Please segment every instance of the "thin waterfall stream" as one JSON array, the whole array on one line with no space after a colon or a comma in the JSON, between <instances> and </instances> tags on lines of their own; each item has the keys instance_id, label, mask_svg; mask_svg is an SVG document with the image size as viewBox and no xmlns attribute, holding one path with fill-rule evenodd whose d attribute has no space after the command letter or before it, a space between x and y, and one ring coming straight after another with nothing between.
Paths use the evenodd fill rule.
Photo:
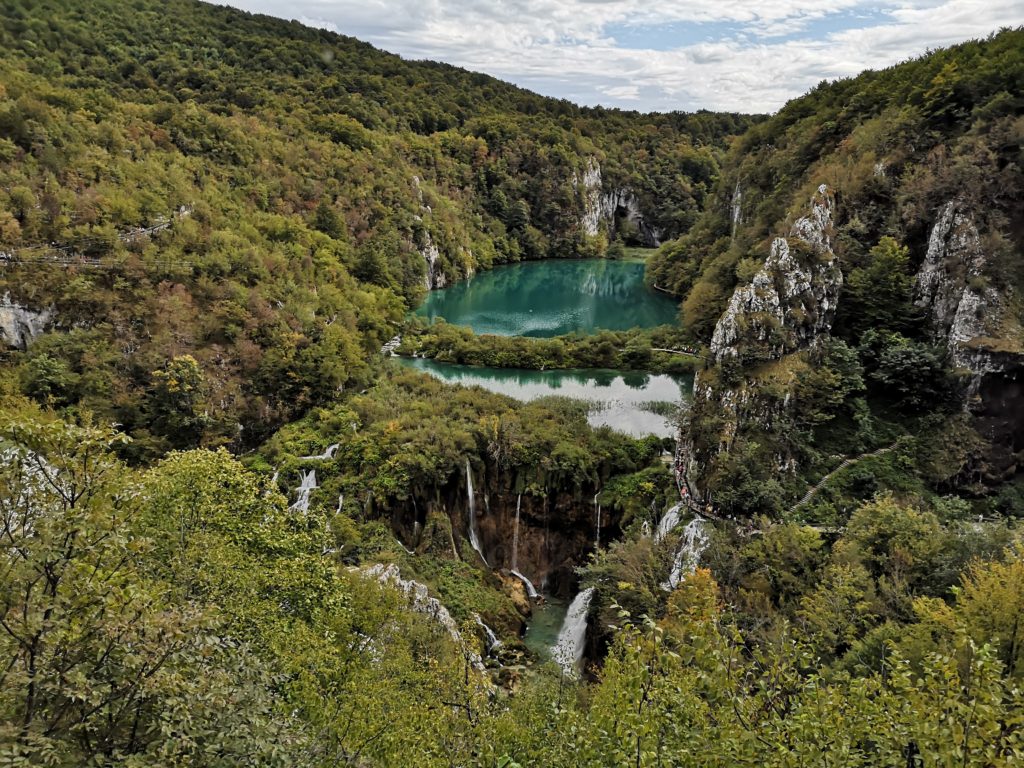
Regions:
<instances>
[{"instance_id":1,"label":"thin waterfall stream","mask_svg":"<svg viewBox=\"0 0 1024 768\"><path fill-rule=\"evenodd\" d=\"M476 526L476 515L475 498L473 485L472 474L469 458L467 456L465 466L467 486L468 532L471 545L479 555L485 566L489 567L487 560L482 550L479 539Z\"/></svg>"}]
</instances>

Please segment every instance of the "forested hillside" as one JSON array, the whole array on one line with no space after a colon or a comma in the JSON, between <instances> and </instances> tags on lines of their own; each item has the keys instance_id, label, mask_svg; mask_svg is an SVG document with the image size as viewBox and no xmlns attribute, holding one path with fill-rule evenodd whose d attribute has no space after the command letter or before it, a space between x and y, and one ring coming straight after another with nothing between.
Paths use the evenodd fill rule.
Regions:
<instances>
[{"instance_id":1,"label":"forested hillside","mask_svg":"<svg viewBox=\"0 0 1024 768\"><path fill-rule=\"evenodd\" d=\"M726 137L750 124L747 118L709 113L653 116L580 108L446 65L407 62L350 38L194 1L124 3L84 1L4 3L0 43L0 245L16 257L0 274L0 294L29 312L10 325L49 330L18 368L19 389L42 402L85 407L125 425L139 458L198 443L253 446L284 421L370 380L371 360L424 289L503 262L532 258L602 255L611 237L650 241L684 232L696 218L712 185ZM7 345L23 346L18 328L5 333Z\"/></svg>"},{"instance_id":2,"label":"forested hillside","mask_svg":"<svg viewBox=\"0 0 1024 768\"><path fill-rule=\"evenodd\" d=\"M439 766L587 768L863 766L1009 768L1024 762L1024 564L1022 257L1024 245L1024 31L1014 30L818 88L767 118L708 113L649 115L577 107L446 65L405 61L347 37L187 0L0 2L0 737L0 765L30 767ZM682 299L681 324L545 338L479 336L466 328L407 319L425 291L502 263L551 257L626 256L626 246L665 242L648 263L648 281ZM385 360L385 346L451 361L526 368L611 367L598 375L695 372L692 404L656 403L678 419L678 438L634 437L589 422L595 404L556 396L524 402L480 389L449 385Z\"/></svg>"},{"instance_id":3,"label":"forested hillside","mask_svg":"<svg viewBox=\"0 0 1024 768\"><path fill-rule=\"evenodd\" d=\"M842 458L888 446L902 436L920 441L905 446L915 466L894 468L892 477L854 489L848 476L807 501L816 519L842 522L844 509L881 489L899 486L1016 495L1000 484L1015 477L1022 443L1017 376L1024 358L1022 319L1024 144L1024 34L1019 29L945 50L892 68L821 86L747 132L731 149L709 208L689 234L662 248L649 269L649 279L685 297L681 314L685 333L707 345L712 365L698 377L697 399L691 421L691 472L731 513L781 515Z\"/></svg>"}]
</instances>

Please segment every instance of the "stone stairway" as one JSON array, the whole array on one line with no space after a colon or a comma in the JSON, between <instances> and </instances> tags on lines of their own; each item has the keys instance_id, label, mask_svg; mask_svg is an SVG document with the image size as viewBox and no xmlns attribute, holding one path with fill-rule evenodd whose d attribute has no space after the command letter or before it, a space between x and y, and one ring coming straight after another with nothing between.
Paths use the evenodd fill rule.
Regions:
<instances>
[{"instance_id":1,"label":"stone stairway","mask_svg":"<svg viewBox=\"0 0 1024 768\"><path fill-rule=\"evenodd\" d=\"M810 501L832 476L853 464L865 458L882 455L895 449L898 445L898 441L890 445L870 452L866 452L859 455L845 458L838 466L825 475L805 493L803 497L790 508L791 513Z\"/></svg>"}]
</instances>

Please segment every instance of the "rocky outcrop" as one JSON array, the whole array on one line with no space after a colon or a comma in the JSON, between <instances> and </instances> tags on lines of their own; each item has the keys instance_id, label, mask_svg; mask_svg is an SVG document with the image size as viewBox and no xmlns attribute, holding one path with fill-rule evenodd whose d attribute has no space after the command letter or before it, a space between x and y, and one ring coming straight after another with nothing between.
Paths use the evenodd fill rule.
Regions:
<instances>
[{"instance_id":1,"label":"rocky outcrop","mask_svg":"<svg viewBox=\"0 0 1024 768\"><path fill-rule=\"evenodd\" d=\"M730 358L748 362L774 359L808 345L831 328L843 279L830 242L834 205L832 196L826 185L821 185L812 200L810 214L800 218L792 225L789 238L776 238L771 245L769 256L750 284L736 288L714 331L710 350L718 364Z\"/></svg>"},{"instance_id":2,"label":"rocky outcrop","mask_svg":"<svg viewBox=\"0 0 1024 768\"><path fill-rule=\"evenodd\" d=\"M794 367L780 362L775 367L788 370L772 371L772 363L809 347L830 332L844 278L830 244L835 207L833 195L826 185L820 185L811 201L809 213L793 222L788 236L773 239L768 257L750 284L737 287L715 328L710 347L716 367L696 374L690 427L681 437L681 464L688 481L698 492L709 462L717 454L730 449L742 426L771 431L792 401L787 387ZM755 377L730 378L723 375L723 364L767 368L773 385L762 387ZM796 467L792 457L779 454L777 460L780 471L791 471ZM696 434L702 424L716 424L714 434Z\"/></svg>"},{"instance_id":3,"label":"rocky outcrop","mask_svg":"<svg viewBox=\"0 0 1024 768\"><path fill-rule=\"evenodd\" d=\"M622 187L604 191L600 165L596 159L590 157L581 173L574 173L573 182L581 199L583 210L581 222L584 233L590 236L596 236L604 226L610 237L616 237L623 221L629 221L635 229L639 240L645 245L655 247L661 244L664 233L650 222L641 209L640 201L632 190Z\"/></svg>"},{"instance_id":4,"label":"rocky outcrop","mask_svg":"<svg viewBox=\"0 0 1024 768\"><path fill-rule=\"evenodd\" d=\"M427 586L419 582L403 579L398 566L394 564L377 564L366 568L363 572L366 577L374 579L383 585L395 587L407 597L413 610L428 616L442 627L454 643L466 654L470 664L480 672L485 672L484 667L480 656L468 648L456 622L447 609L439 600L430 596Z\"/></svg>"},{"instance_id":5,"label":"rocky outcrop","mask_svg":"<svg viewBox=\"0 0 1024 768\"><path fill-rule=\"evenodd\" d=\"M982 249L980 236L972 217L962 210L958 201L950 201L941 210L932 230L925 259L915 281L915 303L927 311L930 317L932 338L938 343L946 346L955 364L976 373L990 372L999 365L985 359L977 347L983 345L983 339L999 336L1005 307L999 292L990 285L985 273L988 261Z\"/></svg>"},{"instance_id":6,"label":"rocky outcrop","mask_svg":"<svg viewBox=\"0 0 1024 768\"><path fill-rule=\"evenodd\" d=\"M589 236L595 236L599 233L601 223L603 219L602 204L602 178L600 165L595 158L589 158L582 174L574 174L573 183L582 199L583 207L582 224L584 233Z\"/></svg>"},{"instance_id":7,"label":"rocky outcrop","mask_svg":"<svg viewBox=\"0 0 1024 768\"><path fill-rule=\"evenodd\" d=\"M0 302L0 344L9 348L26 349L30 343L45 331L52 318L52 311L48 309L34 310L11 300L9 294L5 293Z\"/></svg>"},{"instance_id":8,"label":"rocky outcrop","mask_svg":"<svg viewBox=\"0 0 1024 768\"><path fill-rule=\"evenodd\" d=\"M439 250L432 240L430 233L424 230L422 244L418 245L418 249L426 264L426 273L424 283L427 290L431 290L446 287L448 282L447 276L439 264L440 256Z\"/></svg>"},{"instance_id":9,"label":"rocky outcrop","mask_svg":"<svg viewBox=\"0 0 1024 768\"><path fill-rule=\"evenodd\" d=\"M415 239L415 247L424 260L426 267L426 273L424 279L424 285L427 291L447 286L448 279L440 262L441 256L439 249L434 243L431 235L424 225ZM423 214L428 215L432 213L431 207L425 203L424 197L418 176L412 176L412 183ZM415 216L417 222L423 222L422 216Z\"/></svg>"},{"instance_id":10,"label":"rocky outcrop","mask_svg":"<svg viewBox=\"0 0 1024 768\"><path fill-rule=\"evenodd\" d=\"M661 246L663 233L660 229L652 224L642 211L639 200L633 191L627 188L618 188L602 194L600 203L602 216L609 225L609 232L613 237L619 233L622 221L628 221L635 227L639 241L649 247Z\"/></svg>"},{"instance_id":11,"label":"rocky outcrop","mask_svg":"<svg viewBox=\"0 0 1024 768\"><path fill-rule=\"evenodd\" d=\"M1018 416L1024 409L1024 332L1015 318L1009 316L1010 295L992 286L989 259L985 253L975 220L959 200L952 200L941 208L930 235L927 253L915 280L915 303L928 313L932 339L947 349L952 365L968 373L968 383L964 406L972 415L975 428L990 447L972 470L981 480L998 481L1013 475L1019 469L1021 453L1024 449L1024 422Z\"/></svg>"}]
</instances>

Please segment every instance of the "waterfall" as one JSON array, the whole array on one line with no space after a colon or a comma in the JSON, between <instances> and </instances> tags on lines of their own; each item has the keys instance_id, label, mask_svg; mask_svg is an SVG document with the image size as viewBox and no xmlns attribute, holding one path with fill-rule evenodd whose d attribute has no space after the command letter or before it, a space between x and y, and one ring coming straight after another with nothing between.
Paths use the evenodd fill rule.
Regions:
<instances>
[{"instance_id":1,"label":"waterfall","mask_svg":"<svg viewBox=\"0 0 1024 768\"><path fill-rule=\"evenodd\" d=\"M570 605L552 654L554 659L563 669L566 673L574 674L583 656L587 627L588 614L594 591L592 587L579 592Z\"/></svg>"},{"instance_id":2,"label":"waterfall","mask_svg":"<svg viewBox=\"0 0 1024 768\"><path fill-rule=\"evenodd\" d=\"M598 500L599 492L595 494L593 501L595 509L596 524L595 537L595 552L599 551L600 543L601 521L601 506Z\"/></svg>"},{"instance_id":3,"label":"waterfall","mask_svg":"<svg viewBox=\"0 0 1024 768\"><path fill-rule=\"evenodd\" d=\"M706 522L702 517L695 517L684 529L681 537L679 549L676 554L668 580L662 583L661 587L666 591L671 591L678 586L683 576L691 573L695 570L708 543L708 537L705 530Z\"/></svg>"},{"instance_id":4,"label":"waterfall","mask_svg":"<svg viewBox=\"0 0 1024 768\"><path fill-rule=\"evenodd\" d=\"M470 463L467 456L466 461L467 495L468 499L468 530L470 542L473 548L479 555L485 566L489 567L481 547L476 527L476 518L474 493Z\"/></svg>"},{"instance_id":5,"label":"waterfall","mask_svg":"<svg viewBox=\"0 0 1024 768\"><path fill-rule=\"evenodd\" d=\"M520 517L521 498L521 494L517 494L517 499L514 528L513 541L512 564L512 571L515 572L518 567L518 541Z\"/></svg>"},{"instance_id":6,"label":"waterfall","mask_svg":"<svg viewBox=\"0 0 1024 768\"><path fill-rule=\"evenodd\" d=\"M486 650L490 652L502 646L501 642L497 637L493 630L484 623L479 614L474 613L474 619L483 632L486 640Z\"/></svg>"},{"instance_id":7,"label":"waterfall","mask_svg":"<svg viewBox=\"0 0 1024 768\"><path fill-rule=\"evenodd\" d=\"M651 529L650 522L646 520L642 522L640 534L641 538L651 538Z\"/></svg>"},{"instance_id":8,"label":"waterfall","mask_svg":"<svg viewBox=\"0 0 1024 768\"><path fill-rule=\"evenodd\" d=\"M680 512L682 508L682 504L677 504L665 512L659 523L655 533L654 539L656 543L661 541L680 523Z\"/></svg>"},{"instance_id":9,"label":"waterfall","mask_svg":"<svg viewBox=\"0 0 1024 768\"><path fill-rule=\"evenodd\" d=\"M533 600L538 599L540 596L533 584L531 580L517 570L513 569L509 572L522 581L527 592L529 598Z\"/></svg>"},{"instance_id":10,"label":"waterfall","mask_svg":"<svg viewBox=\"0 0 1024 768\"><path fill-rule=\"evenodd\" d=\"M341 514L342 512L344 501L344 493L341 493L339 496L337 508L337 514Z\"/></svg>"},{"instance_id":11,"label":"waterfall","mask_svg":"<svg viewBox=\"0 0 1024 768\"><path fill-rule=\"evenodd\" d=\"M333 458L340 445L341 444L336 443L327 447L327 448L323 453L319 454L300 457L301 460L328 460Z\"/></svg>"},{"instance_id":12,"label":"waterfall","mask_svg":"<svg viewBox=\"0 0 1024 768\"><path fill-rule=\"evenodd\" d=\"M304 513L308 512L311 492L317 488L315 470L309 470L306 472L300 472L301 481L297 491L297 497L295 502L289 509Z\"/></svg>"}]
</instances>

